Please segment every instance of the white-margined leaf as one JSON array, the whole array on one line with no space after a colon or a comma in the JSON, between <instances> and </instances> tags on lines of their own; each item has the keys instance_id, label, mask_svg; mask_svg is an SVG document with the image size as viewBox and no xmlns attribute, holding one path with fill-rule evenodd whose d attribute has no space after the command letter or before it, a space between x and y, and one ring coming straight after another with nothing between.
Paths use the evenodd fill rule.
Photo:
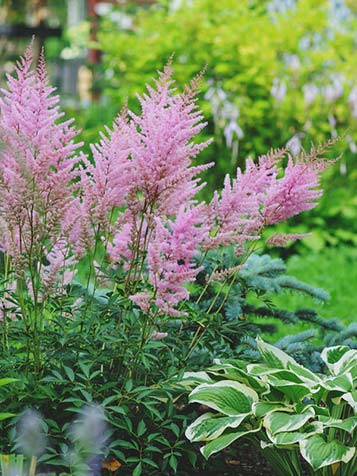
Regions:
<instances>
[{"instance_id":1,"label":"white-margined leaf","mask_svg":"<svg viewBox=\"0 0 357 476\"><path fill-rule=\"evenodd\" d=\"M216 439L207 443L207 444L200 449L203 456L207 459L213 454L218 452L222 450L231 444L235 441L249 434L256 432L260 430L260 426L256 428L248 429L241 431L235 430L231 430L225 433Z\"/></svg>"},{"instance_id":2,"label":"white-margined leaf","mask_svg":"<svg viewBox=\"0 0 357 476\"><path fill-rule=\"evenodd\" d=\"M252 413L252 403L258 401L258 396L256 392L245 385L229 380L223 380L212 384L202 384L192 391L189 397L189 401L203 404L228 416L233 416Z\"/></svg>"},{"instance_id":3,"label":"white-margined leaf","mask_svg":"<svg viewBox=\"0 0 357 476\"><path fill-rule=\"evenodd\" d=\"M334 375L338 375L343 372L347 370L351 366L356 365L357 354L357 350L348 348L347 346L335 346L323 349L321 353L321 358L326 364L330 371Z\"/></svg>"},{"instance_id":4,"label":"white-margined leaf","mask_svg":"<svg viewBox=\"0 0 357 476\"><path fill-rule=\"evenodd\" d=\"M253 403L252 409L253 413L257 418L261 418L269 413L276 411L293 412L294 412L294 408L291 406L287 406L285 405L281 402L272 402L260 401L262 402Z\"/></svg>"},{"instance_id":5,"label":"white-margined leaf","mask_svg":"<svg viewBox=\"0 0 357 476\"><path fill-rule=\"evenodd\" d=\"M223 374L219 370L225 370L224 377L226 379L231 379L247 385L258 393L266 392L269 388L269 386L259 378L253 375L251 375L242 369L231 366L223 368L223 366L217 369L213 368L210 373L218 376Z\"/></svg>"},{"instance_id":6,"label":"white-margined leaf","mask_svg":"<svg viewBox=\"0 0 357 476\"><path fill-rule=\"evenodd\" d=\"M296 431L303 427L309 420L315 416L315 412L313 408L308 407L306 411L302 413L297 414L293 414L285 412L272 412L266 415L263 420L263 426L273 435L283 432Z\"/></svg>"},{"instance_id":7,"label":"white-margined leaf","mask_svg":"<svg viewBox=\"0 0 357 476\"><path fill-rule=\"evenodd\" d=\"M295 362L293 363L289 363L288 365L288 369L292 371L303 381L311 386L313 386L319 383L320 383L321 379L320 377L308 369L301 365Z\"/></svg>"},{"instance_id":8,"label":"white-margined leaf","mask_svg":"<svg viewBox=\"0 0 357 476\"><path fill-rule=\"evenodd\" d=\"M321 384L322 387L329 391L344 392L348 392L352 390L354 385L352 375L347 372L342 375L339 375L335 377L322 379Z\"/></svg>"},{"instance_id":9,"label":"white-margined leaf","mask_svg":"<svg viewBox=\"0 0 357 476\"><path fill-rule=\"evenodd\" d=\"M285 395L290 399L296 402L298 402L308 395L312 394L312 391L307 384L303 383L298 383L280 379L276 378L274 374L270 374L263 377L271 387L273 387ZM318 388L315 390L318 391Z\"/></svg>"},{"instance_id":10,"label":"white-margined leaf","mask_svg":"<svg viewBox=\"0 0 357 476\"><path fill-rule=\"evenodd\" d=\"M352 434L353 432L357 427L357 416L353 416L342 420L343 419L335 419L322 416L319 419L323 424L325 428L336 428L341 429L348 432L348 433Z\"/></svg>"},{"instance_id":11,"label":"white-margined leaf","mask_svg":"<svg viewBox=\"0 0 357 476\"><path fill-rule=\"evenodd\" d=\"M323 467L329 466L335 463L342 462L347 463L354 456L356 449L351 447L348 447L336 440L328 442L320 435L315 435L300 442L300 450L303 457L312 467L315 471Z\"/></svg>"},{"instance_id":12,"label":"white-margined leaf","mask_svg":"<svg viewBox=\"0 0 357 476\"><path fill-rule=\"evenodd\" d=\"M350 392L348 392L342 395L341 398L349 404L357 414L357 390L355 390L355 389Z\"/></svg>"},{"instance_id":13,"label":"white-margined leaf","mask_svg":"<svg viewBox=\"0 0 357 476\"><path fill-rule=\"evenodd\" d=\"M323 427L322 423L318 422L314 422L297 431L285 432L278 433L274 435L267 431L267 435L273 444L279 446L289 446L298 443L303 440L316 434L323 434Z\"/></svg>"},{"instance_id":14,"label":"white-margined leaf","mask_svg":"<svg viewBox=\"0 0 357 476\"><path fill-rule=\"evenodd\" d=\"M294 359L280 349L274 346L263 341L261 338L257 337L256 342L257 340L257 346L260 353L263 359L269 367L277 369L283 369L288 367L288 363L297 363Z\"/></svg>"},{"instance_id":15,"label":"white-margined leaf","mask_svg":"<svg viewBox=\"0 0 357 476\"><path fill-rule=\"evenodd\" d=\"M224 416L209 412L201 416L192 423L187 429L185 434L188 439L193 442L198 441L205 441L212 440L218 437L228 428L237 428L247 416L246 414L234 417Z\"/></svg>"},{"instance_id":16,"label":"white-margined leaf","mask_svg":"<svg viewBox=\"0 0 357 476\"><path fill-rule=\"evenodd\" d=\"M212 379L207 372L201 371L197 371L199 372L185 372L179 384L187 388L191 387L198 384L205 383L209 383L214 381Z\"/></svg>"}]
</instances>

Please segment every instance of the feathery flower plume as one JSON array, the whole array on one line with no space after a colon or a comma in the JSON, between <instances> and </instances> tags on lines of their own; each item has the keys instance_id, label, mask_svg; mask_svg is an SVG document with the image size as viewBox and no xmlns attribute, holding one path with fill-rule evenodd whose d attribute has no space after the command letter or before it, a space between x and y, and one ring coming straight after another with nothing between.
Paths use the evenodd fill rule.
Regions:
<instances>
[{"instance_id":1,"label":"feathery flower plume","mask_svg":"<svg viewBox=\"0 0 357 476\"><path fill-rule=\"evenodd\" d=\"M223 189L220 195L216 191L212 201L207 209L208 219L211 233L204 245L205 249L212 249L222 245L236 244L237 255L243 253L244 245L247 241L259 239L263 227L283 221L297 214L315 207L323 191L319 188L320 174L332 162L319 157L323 151L322 147L317 150L313 148L309 154L302 153L298 158L292 158L289 154L287 167L282 166L283 159L286 154L286 150L279 150L259 158L258 164L248 159L244 173L238 167L236 179L231 180L228 175L225 180Z\"/></svg>"},{"instance_id":2,"label":"feathery flower plume","mask_svg":"<svg viewBox=\"0 0 357 476\"><path fill-rule=\"evenodd\" d=\"M155 81L156 89L147 85L147 93L142 96L138 96L142 111L140 116L129 111L133 133L131 137L131 156L135 173L133 177L132 188L134 192L141 192L143 197L142 201L147 204L152 211L157 206L159 216L171 216L176 214L181 205L185 205L191 201L204 184L199 184L198 174L213 165L213 163L192 167L191 160L209 144L211 140L200 143L193 143L192 139L202 130L206 123L202 122L203 117L196 105L196 93L200 76L194 80L184 93L175 93L173 86L171 66L167 65L162 73L159 73L159 79Z\"/></svg>"},{"instance_id":3,"label":"feathery flower plume","mask_svg":"<svg viewBox=\"0 0 357 476\"><path fill-rule=\"evenodd\" d=\"M61 238L65 240L69 237L64 235L63 230L70 230L73 225L73 219L68 212L78 201L73 196L73 184L77 174L72 170L76 160L75 151L82 144L75 144L73 140L77 133L72 126L72 120L60 121L63 116L59 109L59 98L53 94L54 88L49 86L43 54L42 53L37 68L32 68L32 49L30 45L25 55L17 64L14 76L8 75L8 89L1 90L0 105L0 137L2 144L0 155L0 183L2 191L0 198L0 249L12 256L12 263L18 274L23 273L25 264L31 266L35 261L39 267L43 258Z\"/></svg>"},{"instance_id":4,"label":"feathery flower plume","mask_svg":"<svg viewBox=\"0 0 357 476\"><path fill-rule=\"evenodd\" d=\"M201 205L187 209L180 208L174 221L168 220L166 224L158 216L155 220L156 225L154 235L149 244L147 262L149 273L149 279L154 288L154 296L152 300L158 308L158 313L173 316L184 315L174 308L180 301L189 297L189 293L184 285L193 281L202 268L193 266L192 260L201 243L206 237L208 229L203 223L202 208ZM146 313L151 299L149 293L140 293L131 297Z\"/></svg>"}]
</instances>

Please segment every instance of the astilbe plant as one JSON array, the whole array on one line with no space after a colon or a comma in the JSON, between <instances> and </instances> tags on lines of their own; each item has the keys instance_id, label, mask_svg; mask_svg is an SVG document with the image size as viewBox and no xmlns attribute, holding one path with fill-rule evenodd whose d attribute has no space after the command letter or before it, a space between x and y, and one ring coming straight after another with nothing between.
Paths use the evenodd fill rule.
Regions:
<instances>
[{"instance_id":1,"label":"astilbe plant","mask_svg":"<svg viewBox=\"0 0 357 476\"><path fill-rule=\"evenodd\" d=\"M39 357L35 354L38 347L37 331L42 325L42 308L51 287L61 287L67 280L73 259L69 259L70 243L74 222L73 210L77 207L78 199L74 196L75 178L74 166L78 159L74 154L81 144L75 144L73 138L77 135L71 120L60 121L63 115L59 110L59 97L52 94L54 90L48 83L44 59L42 54L36 68L32 69L32 52L30 47L16 68L16 76L8 76L8 89L2 91L0 102L0 138L2 146L0 157L0 182L1 186L0 207L0 247L4 254L5 268L4 276L5 297L7 290L16 290L17 303L28 333L33 337L33 354L37 366ZM6 300L1 301L1 314L6 321L8 305Z\"/></svg>"},{"instance_id":2,"label":"astilbe plant","mask_svg":"<svg viewBox=\"0 0 357 476\"><path fill-rule=\"evenodd\" d=\"M125 270L126 293L146 314L176 316L180 313L178 304L189 296L186 284L195 279L201 268L194 265L192 259L199 250L204 252L233 244L243 263L251 248L247 243L259 240L263 228L314 207L322 191L318 188L320 172L330 163L320 158L321 148L293 159L284 149L262 156L257 163L248 160L244 171L238 168L236 178L231 180L227 175L222 192L215 192L212 202L205 204L197 202L197 192L204 186L197 175L214 164L193 165L192 160L209 142L197 143L192 140L204 127L203 117L195 105L199 75L182 94L174 91L170 65L160 74L154 88L148 86L147 93L139 97L142 113L138 115L124 109L98 145L92 146L93 158L74 155L80 145L73 142L76 132L70 120L61 122L57 96L52 96L53 88L49 86L43 56L35 69L31 69L32 57L30 47L24 57L16 66L16 76L8 76L8 89L4 90L0 105L0 126L2 145L0 160L0 179L2 187L0 202L0 240L5 259L5 290L2 301L2 314L6 315L8 293L15 295L22 317L29 329L38 329L43 315L43 305L48 295L69 283L76 259L82 255L90 256L92 270L98 243L104 244L104 252L113 267L123 266ZM285 168L281 165L288 154L288 162Z\"/></svg>"},{"instance_id":3,"label":"astilbe plant","mask_svg":"<svg viewBox=\"0 0 357 476\"><path fill-rule=\"evenodd\" d=\"M92 148L91 157L76 152L81 145L74 142L76 132L70 121L62 121L57 98L48 84L43 57L33 69L31 47L16 67L15 76L8 76L8 88L3 91L0 106L1 149L0 154L0 241L4 266L1 299L4 362L13 352L17 359L12 369L20 367L28 380L47 386L58 380L66 402L73 401L58 374L62 363L71 383L75 381L71 366L80 366L90 358L98 396L107 402L116 401L114 413L134 385L151 385L157 376L167 375L168 365L161 341L190 335L190 343L184 338L180 349L181 363L175 355L170 357L176 372L186 364L208 327L199 316L209 316L213 322L225 306L232 305L228 298L265 228L313 207L321 194L319 186L320 174L330 162L321 158L323 151L320 147L293 159L285 150L274 151L260 158L257 163L248 160L245 170L238 169L235 179L226 177L222 191L216 191L210 203L201 203L197 195L204 186L198 175L214 164L195 165L195 158L210 142L199 142L198 135L204 127L203 117L196 104L199 75L182 93L174 90L169 63L156 81L139 100L141 113L135 114L125 108ZM235 250L235 265L229 268L219 257L226 253L228 248ZM191 301L191 287L199 287L196 302ZM195 325L192 333L186 332L183 320ZM118 394L107 394L111 388L113 375ZM288 235L279 237L278 242L302 237ZM88 388L84 386L80 402L88 397ZM141 468L144 453L140 453L136 468ZM176 468L175 458L171 460L171 468ZM22 342L17 330L22 327ZM217 256L213 265L209 258ZM177 321L180 330L173 330ZM16 347L11 340L15 335Z\"/></svg>"}]
</instances>

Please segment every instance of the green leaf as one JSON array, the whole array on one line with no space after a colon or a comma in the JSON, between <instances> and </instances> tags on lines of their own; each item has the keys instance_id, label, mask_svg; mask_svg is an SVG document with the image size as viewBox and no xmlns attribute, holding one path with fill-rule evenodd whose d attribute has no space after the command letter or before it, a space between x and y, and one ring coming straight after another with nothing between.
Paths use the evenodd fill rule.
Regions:
<instances>
[{"instance_id":1,"label":"green leaf","mask_svg":"<svg viewBox=\"0 0 357 476\"><path fill-rule=\"evenodd\" d=\"M351 374L347 372L342 375L339 375L335 377L323 379L321 382L321 386L327 390L332 391L344 392L348 392L353 389L353 379Z\"/></svg>"},{"instance_id":2,"label":"green leaf","mask_svg":"<svg viewBox=\"0 0 357 476\"><path fill-rule=\"evenodd\" d=\"M250 374L248 371L228 363L224 363L219 365L215 365L210 371L211 374L219 376L222 376L222 370L224 371L226 379L231 379L242 383L248 386L254 390L259 393L264 392L268 390L268 385L260 379L260 378ZM236 364L238 365L241 363L237 360Z\"/></svg>"},{"instance_id":3,"label":"green leaf","mask_svg":"<svg viewBox=\"0 0 357 476\"><path fill-rule=\"evenodd\" d=\"M178 462L177 458L173 455L172 454L169 458L169 465L173 470L175 474L177 471Z\"/></svg>"},{"instance_id":4,"label":"green leaf","mask_svg":"<svg viewBox=\"0 0 357 476\"><path fill-rule=\"evenodd\" d=\"M258 396L256 392L248 387L240 383L228 380L223 380L214 384L202 384L192 391L189 397L189 401L203 404L228 416L232 416L251 413L252 407L252 403L258 401Z\"/></svg>"},{"instance_id":5,"label":"green leaf","mask_svg":"<svg viewBox=\"0 0 357 476\"><path fill-rule=\"evenodd\" d=\"M4 378L0 379L0 386L2 386L15 382L19 381L18 379L12 378Z\"/></svg>"},{"instance_id":6,"label":"green leaf","mask_svg":"<svg viewBox=\"0 0 357 476\"><path fill-rule=\"evenodd\" d=\"M315 384L319 384L321 380L319 376L315 374L308 369L301 365L295 362L293 363L289 363L288 365L288 369L294 372L297 377L302 381L312 386Z\"/></svg>"},{"instance_id":7,"label":"green leaf","mask_svg":"<svg viewBox=\"0 0 357 476\"><path fill-rule=\"evenodd\" d=\"M67 376L71 382L74 382L75 378L75 376L73 370L67 366L63 365L63 369L64 369Z\"/></svg>"},{"instance_id":8,"label":"green leaf","mask_svg":"<svg viewBox=\"0 0 357 476\"><path fill-rule=\"evenodd\" d=\"M239 417L231 417L214 414L209 412L196 419L187 429L185 434L188 439L193 442L198 441L203 441L212 440L218 437L228 428L237 428L245 418L247 414L244 414Z\"/></svg>"},{"instance_id":9,"label":"green leaf","mask_svg":"<svg viewBox=\"0 0 357 476\"><path fill-rule=\"evenodd\" d=\"M354 455L356 450L355 448L351 448L344 445L338 441L326 442L322 436L316 435L300 442L300 450L303 457L312 467L315 471L323 467L329 466L335 463L340 462L348 463Z\"/></svg>"},{"instance_id":10,"label":"green leaf","mask_svg":"<svg viewBox=\"0 0 357 476\"><path fill-rule=\"evenodd\" d=\"M252 433L256 432L260 430L260 425L258 428L245 430L246 431L231 431L227 433L222 435L214 440L209 442L204 446L200 450L203 456L207 459L213 454L218 452L225 448L231 444L238 439Z\"/></svg>"},{"instance_id":11,"label":"green leaf","mask_svg":"<svg viewBox=\"0 0 357 476\"><path fill-rule=\"evenodd\" d=\"M142 464L140 461L135 468L133 472L133 476L140 476L142 473Z\"/></svg>"},{"instance_id":12,"label":"green leaf","mask_svg":"<svg viewBox=\"0 0 357 476\"><path fill-rule=\"evenodd\" d=\"M206 383L213 382L212 378L207 374L209 373L202 371L198 371L200 372L185 372L182 378L179 383L185 387L185 388L194 386L195 385L202 383Z\"/></svg>"},{"instance_id":13,"label":"green leaf","mask_svg":"<svg viewBox=\"0 0 357 476\"><path fill-rule=\"evenodd\" d=\"M139 421L137 428L137 436L140 437L146 432L147 428L145 422L142 420Z\"/></svg>"},{"instance_id":14,"label":"green leaf","mask_svg":"<svg viewBox=\"0 0 357 476\"><path fill-rule=\"evenodd\" d=\"M297 363L294 359L281 350L276 347L265 342L258 336L256 340L257 342L257 346L260 353L263 359L269 367L281 369L287 368L288 363Z\"/></svg>"},{"instance_id":15,"label":"green leaf","mask_svg":"<svg viewBox=\"0 0 357 476\"><path fill-rule=\"evenodd\" d=\"M2 413L0 413L0 421L10 418L14 416L15 416L15 414L6 412Z\"/></svg>"},{"instance_id":16,"label":"green leaf","mask_svg":"<svg viewBox=\"0 0 357 476\"><path fill-rule=\"evenodd\" d=\"M296 431L305 425L311 418L315 416L315 412L313 408L309 407L304 413L298 414L291 414L284 412L279 412L279 411L270 413L264 417L263 426L273 435L282 432Z\"/></svg>"},{"instance_id":17,"label":"green leaf","mask_svg":"<svg viewBox=\"0 0 357 476\"><path fill-rule=\"evenodd\" d=\"M312 391L307 384L303 383L297 383L276 378L274 374L270 374L263 377L266 379L270 385L284 394L292 400L299 403L302 399L306 396L313 392Z\"/></svg>"}]
</instances>

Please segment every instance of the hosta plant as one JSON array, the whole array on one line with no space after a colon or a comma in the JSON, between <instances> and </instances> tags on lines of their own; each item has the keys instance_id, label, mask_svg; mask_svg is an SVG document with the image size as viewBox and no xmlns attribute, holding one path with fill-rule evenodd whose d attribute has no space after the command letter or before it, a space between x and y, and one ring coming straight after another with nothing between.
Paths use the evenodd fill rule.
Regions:
<instances>
[{"instance_id":1,"label":"hosta plant","mask_svg":"<svg viewBox=\"0 0 357 476\"><path fill-rule=\"evenodd\" d=\"M186 435L191 442L204 442L201 452L206 459L242 438L247 438L257 445L274 468L276 476L302 476L304 461L308 463L308 475L335 476L353 476L357 474L357 457L356 453L357 431L357 351L344 346L327 347L322 351L321 356L326 366L326 374L316 374L297 363L294 359L279 349L257 338L258 348L264 363L254 364L232 360L217 363L206 372L187 375L185 380L188 385L201 382L190 394L190 402L202 404L208 409L187 428Z\"/></svg>"}]
</instances>

